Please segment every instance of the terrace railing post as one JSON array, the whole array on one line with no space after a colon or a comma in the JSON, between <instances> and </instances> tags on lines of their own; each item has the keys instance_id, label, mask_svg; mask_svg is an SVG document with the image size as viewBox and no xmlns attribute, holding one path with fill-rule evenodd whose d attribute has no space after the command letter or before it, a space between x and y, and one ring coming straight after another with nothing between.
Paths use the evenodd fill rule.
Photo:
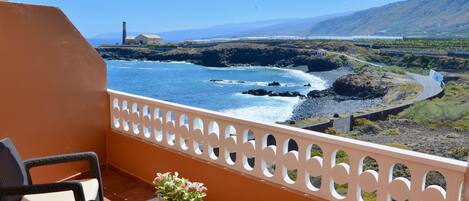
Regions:
<instances>
[{"instance_id":1,"label":"terrace railing post","mask_svg":"<svg viewBox=\"0 0 469 201\"><path fill-rule=\"evenodd\" d=\"M463 201L469 201L469 155L468 157L468 161L466 170L465 174L464 183L464 190Z\"/></svg>"}]
</instances>

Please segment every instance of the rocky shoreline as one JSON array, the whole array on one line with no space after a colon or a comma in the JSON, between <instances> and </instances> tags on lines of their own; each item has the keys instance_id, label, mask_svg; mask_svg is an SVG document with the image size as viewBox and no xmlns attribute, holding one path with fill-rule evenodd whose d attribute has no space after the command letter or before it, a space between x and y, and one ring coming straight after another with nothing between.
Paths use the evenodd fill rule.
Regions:
<instances>
[{"instance_id":1,"label":"rocky shoreline","mask_svg":"<svg viewBox=\"0 0 469 201\"><path fill-rule=\"evenodd\" d=\"M379 98L383 97L388 91L390 84L391 83L383 79L385 75L381 75L363 72L359 73L350 74L342 76L335 80L330 88L323 90L316 90L310 91L307 95L308 98L334 97L338 100L344 99L348 99L352 100L355 99L361 100Z\"/></svg>"},{"instance_id":2,"label":"rocky shoreline","mask_svg":"<svg viewBox=\"0 0 469 201\"><path fill-rule=\"evenodd\" d=\"M272 66L284 68L306 66L306 71L311 72L327 71L343 67L349 66L347 58L335 55L317 56L315 49L298 48L294 48L278 46L272 46L264 44L244 43L225 43L212 46L195 48L193 47L180 47L162 50L149 47L128 48L122 47L101 47L95 48L104 59L121 60L140 60L163 61L183 61L205 66L212 67L247 66Z\"/></svg>"},{"instance_id":3,"label":"rocky shoreline","mask_svg":"<svg viewBox=\"0 0 469 201\"><path fill-rule=\"evenodd\" d=\"M354 112L365 109L372 106L383 105L384 101L382 99L387 93L389 89L393 84L385 74L359 73L346 72L343 75L330 77L329 79L335 79L329 88L322 90L313 90L306 94L302 94L297 91L282 91L278 92L263 88L252 89L244 91L241 93L256 96L269 96L292 97L299 97L301 100L294 110L291 120L296 120L308 118L314 116L330 114ZM280 83L273 81L265 86L280 86ZM245 81L237 80L236 83L242 83ZM213 82L220 82L220 80L209 80Z\"/></svg>"},{"instance_id":4,"label":"rocky shoreline","mask_svg":"<svg viewBox=\"0 0 469 201\"><path fill-rule=\"evenodd\" d=\"M163 61L182 61L210 67L251 66L272 66L300 70L324 77L331 77L326 81L332 86L328 89L319 91L312 91L306 94L302 94L297 91L283 91L277 90L273 91L266 88L256 88L239 92L245 94L260 96L299 97L302 99L296 107L293 113L292 119L307 118L316 115L326 114L326 111L318 111L318 109L329 105L332 109L322 109L329 111L333 110L337 113L352 112L383 103L380 98L387 93L387 84L373 74L352 74L349 62L346 57L335 55L317 56L316 49L302 48L295 48L273 45L250 43L221 43L221 44L197 47L180 46L163 50L150 47L134 47L130 48L118 47L100 47L96 48L103 58L115 60L140 60ZM245 84L244 80L210 80L210 82L228 84ZM273 80L264 87L273 87L282 86L282 84ZM334 107L334 104L348 105L346 107ZM343 111L337 111L333 108L339 108ZM305 83L305 87L312 86Z\"/></svg>"},{"instance_id":5,"label":"rocky shoreline","mask_svg":"<svg viewBox=\"0 0 469 201\"><path fill-rule=\"evenodd\" d=\"M303 98L306 97L306 96L297 91L289 92L291 91L278 92L274 92L270 90L260 89L253 89L251 90L243 91L242 94L248 94L256 96L271 96L290 97L299 97Z\"/></svg>"},{"instance_id":6,"label":"rocky shoreline","mask_svg":"<svg viewBox=\"0 0 469 201\"><path fill-rule=\"evenodd\" d=\"M296 106L293 112L292 120L296 120L305 119L314 116L337 114L355 112L374 106L384 104L382 98L393 84L384 79L382 75L366 73L350 73L337 77L333 77L334 81L332 82L331 87L324 90L313 90L308 93L306 99Z\"/></svg>"}]
</instances>

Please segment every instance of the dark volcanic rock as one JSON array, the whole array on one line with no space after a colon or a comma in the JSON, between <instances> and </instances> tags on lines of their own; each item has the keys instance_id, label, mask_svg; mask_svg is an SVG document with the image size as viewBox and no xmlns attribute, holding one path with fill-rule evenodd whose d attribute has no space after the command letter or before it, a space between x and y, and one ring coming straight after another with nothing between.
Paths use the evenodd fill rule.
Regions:
<instances>
[{"instance_id":1,"label":"dark volcanic rock","mask_svg":"<svg viewBox=\"0 0 469 201\"><path fill-rule=\"evenodd\" d=\"M133 60L133 59L142 60L165 61L184 61L205 66L216 67L224 67L244 65L259 66L274 66L279 67L306 66L309 71L327 71L339 68L348 65L346 58L339 58L319 57L315 56L315 49L292 48L280 46L273 46L264 44L246 43L224 43L216 45L203 47L191 48L183 46L163 51L146 47L131 48L127 48L116 46L95 48L104 59Z\"/></svg>"},{"instance_id":2,"label":"dark volcanic rock","mask_svg":"<svg viewBox=\"0 0 469 201\"><path fill-rule=\"evenodd\" d=\"M367 73L363 73L351 74L343 76L337 79L333 84L333 91L339 95L346 96L351 96L364 99L382 97L387 93L388 89L388 83L384 82L382 76L375 74Z\"/></svg>"},{"instance_id":3,"label":"dark volcanic rock","mask_svg":"<svg viewBox=\"0 0 469 201\"><path fill-rule=\"evenodd\" d=\"M270 91L263 89L252 89L254 90L243 91L242 94L248 94L256 96L260 96L271 95L272 93L272 91Z\"/></svg>"},{"instance_id":4,"label":"dark volcanic rock","mask_svg":"<svg viewBox=\"0 0 469 201\"><path fill-rule=\"evenodd\" d=\"M268 86L280 86L282 85L278 82L275 81L273 82L268 83Z\"/></svg>"},{"instance_id":5,"label":"dark volcanic rock","mask_svg":"<svg viewBox=\"0 0 469 201\"><path fill-rule=\"evenodd\" d=\"M307 95L308 98L317 98L329 96L335 96L336 94L333 90L332 88L327 88L329 89L321 90L314 90L310 91Z\"/></svg>"},{"instance_id":6,"label":"dark volcanic rock","mask_svg":"<svg viewBox=\"0 0 469 201\"><path fill-rule=\"evenodd\" d=\"M268 95L270 96L274 96L289 97L306 97L300 93L296 91L292 92L288 92L288 91L286 92L275 92Z\"/></svg>"},{"instance_id":7,"label":"dark volcanic rock","mask_svg":"<svg viewBox=\"0 0 469 201\"><path fill-rule=\"evenodd\" d=\"M289 91L283 92L273 92L269 90L261 89L252 89L254 90L243 91L242 94L248 94L256 96L264 96L266 95L271 96L290 97L305 97L304 95L296 91L290 92Z\"/></svg>"},{"instance_id":8,"label":"dark volcanic rock","mask_svg":"<svg viewBox=\"0 0 469 201\"><path fill-rule=\"evenodd\" d=\"M304 85L306 87L311 87L311 84L309 83Z\"/></svg>"},{"instance_id":9,"label":"dark volcanic rock","mask_svg":"<svg viewBox=\"0 0 469 201\"><path fill-rule=\"evenodd\" d=\"M340 77L334 82L332 87L324 90L314 90L310 91L307 95L308 98L314 98L331 97L337 101L341 101L357 99L364 99L381 98L387 93L388 89L389 83L383 80L384 77L376 74L366 73L359 73L357 74L351 74L345 75Z\"/></svg>"}]
</instances>

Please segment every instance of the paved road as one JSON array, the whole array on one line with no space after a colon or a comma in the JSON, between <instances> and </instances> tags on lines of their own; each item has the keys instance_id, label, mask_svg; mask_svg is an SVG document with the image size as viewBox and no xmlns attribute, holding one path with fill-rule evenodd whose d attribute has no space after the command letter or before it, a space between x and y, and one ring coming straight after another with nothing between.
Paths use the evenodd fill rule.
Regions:
<instances>
[{"instance_id":1,"label":"paved road","mask_svg":"<svg viewBox=\"0 0 469 201\"><path fill-rule=\"evenodd\" d=\"M436 95L440 93L443 89L437 81L433 80L430 76L426 76L418 74L412 73L406 73L406 75L410 77L424 87L421 93L413 100L414 102L418 101L425 100Z\"/></svg>"},{"instance_id":2,"label":"paved road","mask_svg":"<svg viewBox=\"0 0 469 201\"><path fill-rule=\"evenodd\" d=\"M425 100L436 95L440 93L443 89L440 85L440 83L432 79L428 76L412 73L406 73L406 75L422 86L423 86L423 90L422 91L415 99L410 101L411 103L423 100ZM345 54L336 52L329 52L331 53L344 56L350 59L360 62L368 64L372 66L379 67L386 67L384 65L369 62L355 57L350 55Z\"/></svg>"},{"instance_id":3,"label":"paved road","mask_svg":"<svg viewBox=\"0 0 469 201\"><path fill-rule=\"evenodd\" d=\"M330 53L344 56L350 59L363 63L365 63L372 66L379 67L384 67L384 66L379 64L373 63L357 58L353 56L342 53L334 52L330 52Z\"/></svg>"}]
</instances>

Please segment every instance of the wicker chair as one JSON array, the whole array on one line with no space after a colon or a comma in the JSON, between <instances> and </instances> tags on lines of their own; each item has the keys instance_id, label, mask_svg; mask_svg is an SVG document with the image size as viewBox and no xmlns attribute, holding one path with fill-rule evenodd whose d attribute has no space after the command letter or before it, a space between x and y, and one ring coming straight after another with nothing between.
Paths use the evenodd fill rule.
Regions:
<instances>
[{"instance_id":1,"label":"wicker chair","mask_svg":"<svg viewBox=\"0 0 469 201\"><path fill-rule=\"evenodd\" d=\"M92 152L88 152L53 156L33 159L22 161L15 147L10 139L6 138L0 141L0 201L53 201L57 200L64 201L72 200L79 201L87 201L91 200L104 201L102 182L98 159L96 154ZM32 184L30 173L30 169L34 167L69 162L75 162L78 161L88 161L90 170L91 179L42 184Z\"/></svg>"}]
</instances>

